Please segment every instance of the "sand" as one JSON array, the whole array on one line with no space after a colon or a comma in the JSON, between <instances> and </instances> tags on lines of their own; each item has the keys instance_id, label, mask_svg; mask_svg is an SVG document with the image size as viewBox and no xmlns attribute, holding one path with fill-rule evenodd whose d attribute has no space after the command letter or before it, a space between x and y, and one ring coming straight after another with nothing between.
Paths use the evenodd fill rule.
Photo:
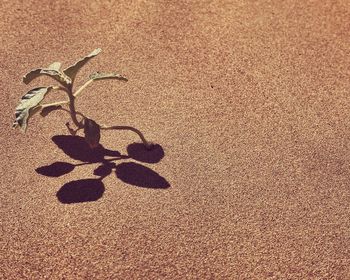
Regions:
<instances>
[{"instance_id":1,"label":"sand","mask_svg":"<svg viewBox=\"0 0 350 280\"><path fill-rule=\"evenodd\" d=\"M5 1L0 11L1 124L0 253L0 279L350 279L350 113L349 89L350 83L350 7L348 1L54 1ZM128 77L128 82L110 80L94 82L77 100L77 109L100 123L108 125L131 125L141 130L147 138L157 144L156 149L148 153L143 150L137 135L131 132L111 131L103 133L99 150L91 154L82 138L70 136L65 124L70 118L65 112L53 112L44 119L38 114L31 119L26 135L11 128L19 98L31 88L54 83L49 77L39 78L27 86L20 81L29 70L59 61L68 66L98 47L104 50L80 71L76 83L81 84L95 71L115 71ZM61 91L48 95L48 101L65 98Z\"/></svg>"}]
</instances>

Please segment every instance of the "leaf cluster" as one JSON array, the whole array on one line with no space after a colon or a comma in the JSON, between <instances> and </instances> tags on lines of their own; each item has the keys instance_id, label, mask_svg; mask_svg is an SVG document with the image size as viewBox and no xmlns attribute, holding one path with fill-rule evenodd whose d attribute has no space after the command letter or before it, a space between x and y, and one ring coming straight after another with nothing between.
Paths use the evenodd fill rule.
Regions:
<instances>
[{"instance_id":1,"label":"leaf cluster","mask_svg":"<svg viewBox=\"0 0 350 280\"><path fill-rule=\"evenodd\" d=\"M34 115L39 112L43 117L47 116L51 111L62 110L69 112L74 123L77 127L77 130L83 128L85 133L87 142L94 148L98 144L100 136L100 127L96 122L75 111L74 100L88 84L96 80L109 79L115 79L125 81L128 79L118 73L110 73L96 72L90 75L89 78L77 91L73 92L73 85L78 72L85 64L100 53L102 49L98 48L72 65L62 69L62 64L59 62L55 62L44 68L39 68L32 70L23 77L23 82L28 85L31 81L40 76L48 76L58 82L58 86L51 85L49 86L38 87L31 89L25 94L21 98L18 105L15 110L15 120L13 124L13 128L19 128L25 133L27 129L29 119ZM62 90L66 92L68 96L68 100L49 104L43 104L44 98L51 92L57 90ZM76 115L80 115L84 118L79 122ZM63 108L64 104L69 106L69 110Z\"/></svg>"}]
</instances>

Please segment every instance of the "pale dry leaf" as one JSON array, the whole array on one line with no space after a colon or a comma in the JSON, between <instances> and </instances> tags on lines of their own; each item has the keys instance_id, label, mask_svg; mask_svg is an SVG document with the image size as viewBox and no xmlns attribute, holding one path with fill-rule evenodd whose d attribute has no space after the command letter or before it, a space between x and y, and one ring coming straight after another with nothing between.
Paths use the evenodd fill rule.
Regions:
<instances>
[{"instance_id":1,"label":"pale dry leaf","mask_svg":"<svg viewBox=\"0 0 350 280\"><path fill-rule=\"evenodd\" d=\"M20 103L15 110L15 120L12 127L16 128L19 127L24 133L26 130L29 118L42 109L43 108L39 105L49 91L53 89L52 85L50 87L41 87L35 88L29 91L21 98Z\"/></svg>"},{"instance_id":2,"label":"pale dry leaf","mask_svg":"<svg viewBox=\"0 0 350 280\"><path fill-rule=\"evenodd\" d=\"M58 71L60 70L61 64L60 62L55 62L51 64L48 66L48 69L50 69Z\"/></svg>"},{"instance_id":3,"label":"pale dry leaf","mask_svg":"<svg viewBox=\"0 0 350 280\"><path fill-rule=\"evenodd\" d=\"M89 77L89 79L95 80L108 79L116 79L124 81L128 81L128 79L120 74L114 73L109 73L98 72L91 74Z\"/></svg>"},{"instance_id":4,"label":"pale dry leaf","mask_svg":"<svg viewBox=\"0 0 350 280\"><path fill-rule=\"evenodd\" d=\"M73 82L79 70L92 58L98 55L101 51L101 49L99 48L97 48L88 55L78 61L73 65L72 65L62 71L73 81L71 82Z\"/></svg>"},{"instance_id":5,"label":"pale dry leaf","mask_svg":"<svg viewBox=\"0 0 350 280\"><path fill-rule=\"evenodd\" d=\"M66 87L72 83L71 79L62 72L55 69L43 68L40 68L32 70L23 77L23 82L26 84L30 83L32 80L42 75L46 75L51 77Z\"/></svg>"}]
</instances>

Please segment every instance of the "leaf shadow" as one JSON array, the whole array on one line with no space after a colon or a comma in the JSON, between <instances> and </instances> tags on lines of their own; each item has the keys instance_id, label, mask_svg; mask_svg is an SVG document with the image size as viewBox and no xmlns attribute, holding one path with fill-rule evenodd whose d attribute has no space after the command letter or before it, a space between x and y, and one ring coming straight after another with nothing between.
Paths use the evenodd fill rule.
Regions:
<instances>
[{"instance_id":1,"label":"leaf shadow","mask_svg":"<svg viewBox=\"0 0 350 280\"><path fill-rule=\"evenodd\" d=\"M105 186L100 179L83 179L81 180L71 181L63 185L57 193L57 197L60 202L65 204L78 203L95 201L101 198L105 190Z\"/></svg>"},{"instance_id":2,"label":"leaf shadow","mask_svg":"<svg viewBox=\"0 0 350 280\"><path fill-rule=\"evenodd\" d=\"M51 164L46 166L42 166L35 169L36 172L42 175L50 177L59 177L68 173L69 173L74 170L75 166L75 165L69 163L63 162L55 162Z\"/></svg>"},{"instance_id":3,"label":"leaf shadow","mask_svg":"<svg viewBox=\"0 0 350 280\"><path fill-rule=\"evenodd\" d=\"M170 185L165 178L161 176L156 172L147 167L137 163L131 162L123 163L116 166L116 170L115 171L117 178L128 184L140 187L147 188L162 189L169 188Z\"/></svg>"},{"instance_id":4,"label":"leaf shadow","mask_svg":"<svg viewBox=\"0 0 350 280\"><path fill-rule=\"evenodd\" d=\"M144 145L141 143L133 143L129 145L128 145L127 149L128 155L131 158L141 162L150 163L157 163L161 161L161 160L164 156L164 151L162 147L158 144L154 144L150 150L145 149Z\"/></svg>"}]
</instances>

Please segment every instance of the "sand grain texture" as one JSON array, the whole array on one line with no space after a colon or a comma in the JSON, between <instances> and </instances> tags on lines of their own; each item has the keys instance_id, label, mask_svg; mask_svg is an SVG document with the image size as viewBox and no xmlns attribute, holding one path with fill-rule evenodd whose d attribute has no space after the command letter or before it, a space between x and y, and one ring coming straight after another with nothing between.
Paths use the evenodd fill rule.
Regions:
<instances>
[{"instance_id":1,"label":"sand grain texture","mask_svg":"<svg viewBox=\"0 0 350 280\"><path fill-rule=\"evenodd\" d=\"M1 122L0 255L0 279L350 279L350 113L349 89L350 85L350 7L348 1L172 1L54 1L49 4L39 1L4 1L0 13ZM10 128L18 100L30 87L21 83L21 77L30 69L60 61L67 66L98 47L104 51L79 73L78 84L94 71L118 71L129 78L129 82L101 81L90 86L76 104L80 110L101 123L137 126L151 140L161 145L165 154L160 162L141 162L135 159L116 159L117 169L100 181L98 175L107 174L109 169L97 160L84 158L89 164L76 166L86 154L81 153L74 156L75 146L65 138L67 116L62 112L52 113L46 119L36 116L30 121L28 132L24 135ZM139 140L134 134L127 132L109 132L102 135L101 143L107 149L127 156L129 144ZM72 171L59 177L47 177L35 171L51 164L62 161L60 172ZM61 140L74 148L69 155L57 145ZM40 78L30 86L50 84L50 79ZM77 197L85 185L91 189L85 198ZM141 185L146 179L153 188ZM78 190L71 201L69 192ZM64 96L59 92L49 100ZM78 203L79 199L90 199L90 202Z\"/></svg>"}]
</instances>

